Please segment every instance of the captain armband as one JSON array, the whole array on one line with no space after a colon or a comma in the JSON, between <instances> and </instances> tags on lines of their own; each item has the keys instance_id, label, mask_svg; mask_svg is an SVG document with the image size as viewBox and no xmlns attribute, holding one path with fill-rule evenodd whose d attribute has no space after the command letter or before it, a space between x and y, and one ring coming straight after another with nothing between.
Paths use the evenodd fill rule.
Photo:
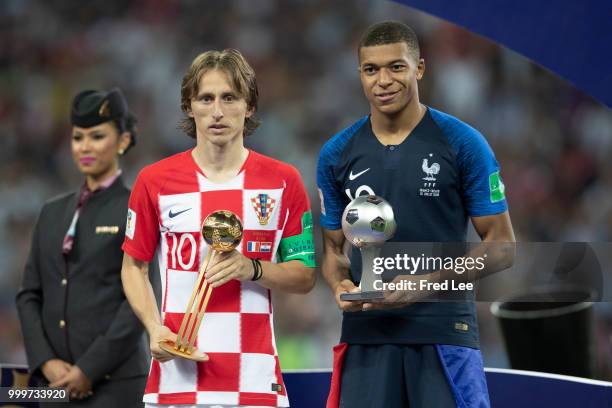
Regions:
<instances>
[{"instance_id":1,"label":"captain armband","mask_svg":"<svg viewBox=\"0 0 612 408\"><path fill-rule=\"evenodd\" d=\"M285 262L295 260L301 261L305 266L312 267L316 267L314 244L312 229L312 216L310 211L303 213L302 220L302 233L297 235L281 239L278 251L279 262Z\"/></svg>"}]
</instances>

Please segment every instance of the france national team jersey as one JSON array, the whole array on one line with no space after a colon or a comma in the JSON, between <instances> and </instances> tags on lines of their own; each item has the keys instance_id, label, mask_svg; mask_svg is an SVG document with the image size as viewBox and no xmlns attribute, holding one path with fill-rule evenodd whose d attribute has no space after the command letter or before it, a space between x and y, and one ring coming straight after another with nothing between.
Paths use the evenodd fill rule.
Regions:
<instances>
[{"instance_id":1,"label":"france national team jersey","mask_svg":"<svg viewBox=\"0 0 612 408\"><path fill-rule=\"evenodd\" d=\"M360 195L375 194L384 198L392 205L398 227L392 242L463 242L466 238L468 217L498 214L507 210L503 184L500 177L499 166L489 145L478 131L454 117L429 107L423 118L408 137L399 145L382 145L373 133L368 115L336 135L325 144L320 155L317 172L317 181L321 198L321 225L328 230L340 230L343 210L352 199ZM344 312L341 341L357 344L452 344L478 348L479 344L474 303L469 301L460 302L416 303L405 308L385 311ZM358 251L353 251L351 258L351 272L357 282L362 267Z\"/></svg>"}]
</instances>

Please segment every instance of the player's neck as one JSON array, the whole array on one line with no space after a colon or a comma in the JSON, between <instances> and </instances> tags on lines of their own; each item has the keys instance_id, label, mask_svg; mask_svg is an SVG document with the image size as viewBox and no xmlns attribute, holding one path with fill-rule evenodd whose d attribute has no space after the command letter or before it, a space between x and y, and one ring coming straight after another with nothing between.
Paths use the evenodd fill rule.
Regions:
<instances>
[{"instance_id":1,"label":"player's neck","mask_svg":"<svg viewBox=\"0 0 612 408\"><path fill-rule=\"evenodd\" d=\"M243 138L241 137L229 143L222 145L218 145L208 142L198 142L192 153L194 160L209 180L216 182L224 182L230 180L236 176L242 167L248 156L248 151L243 144Z\"/></svg>"},{"instance_id":2,"label":"player's neck","mask_svg":"<svg viewBox=\"0 0 612 408\"><path fill-rule=\"evenodd\" d=\"M428 109L417 100L417 103L413 105L411 104L401 111L393 115L388 115L372 109L370 118L374 134L383 145L396 145L402 143L410 134L422 119Z\"/></svg>"}]
</instances>

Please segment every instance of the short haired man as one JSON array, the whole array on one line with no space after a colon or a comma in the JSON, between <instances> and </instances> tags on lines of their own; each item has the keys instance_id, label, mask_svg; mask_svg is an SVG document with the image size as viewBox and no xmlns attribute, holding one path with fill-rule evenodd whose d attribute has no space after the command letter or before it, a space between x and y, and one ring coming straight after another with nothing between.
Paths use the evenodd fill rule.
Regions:
<instances>
[{"instance_id":1,"label":"short haired man","mask_svg":"<svg viewBox=\"0 0 612 408\"><path fill-rule=\"evenodd\" d=\"M359 67L361 83L370 107L370 114L336 135L324 145L320 155L317 180L322 202L322 223L324 240L323 274L344 313L340 345L336 349L335 374L328 406L357 407L411 407L488 406L489 402L479 345L474 302L418 302L418 296L403 301L394 293L382 302L348 302L340 300L341 293L357 291L359 266L351 268L343 252L345 241L341 228L341 216L344 208L354 197L365 194L376 194L388 200L393 207L398 229L393 240L399 242L465 242L468 215L483 242L515 242L497 162L483 135L473 128L451 116L420 103L417 83L425 73L425 61L421 58L416 34L408 26L397 22L384 22L368 27L359 45ZM488 259L502 269L512 262L513 253L492 248ZM359 265L361 260L353 255L350 265ZM484 250L479 246L472 255L476 256Z\"/></svg>"},{"instance_id":2,"label":"short haired man","mask_svg":"<svg viewBox=\"0 0 612 408\"><path fill-rule=\"evenodd\" d=\"M140 172L130 198L122 278L128 300L149 333L151 352L154 358L144 396L147 406L162 404L213 407L257 406L286 407L288 402L274 341L270 289L299 293L307 293L314 285L314 254L309 203L299 172L292 166L244 148L244 137L254 131L258 124L254 116L257 106L258 93L254 71L237 49L208 51L195 58L183 79L181 93L181 107L186 116L182 128L196 140L196 147L147 166ZM199 363L174 357L159 347L160 340L175 340L187 303L196 281L198 269L208 250L200 233L201 223L215 210L230 210L239 216L243 224L243 240L236 250L216 256L216 260L206 273L206 281L214 288L196 342L196 348L210 356L208 361ZM160 265L163 297L161 318L147 276L147 263L157 250ZM252 259L260 259L261 274Z\"/></svg>"}]
</instances>

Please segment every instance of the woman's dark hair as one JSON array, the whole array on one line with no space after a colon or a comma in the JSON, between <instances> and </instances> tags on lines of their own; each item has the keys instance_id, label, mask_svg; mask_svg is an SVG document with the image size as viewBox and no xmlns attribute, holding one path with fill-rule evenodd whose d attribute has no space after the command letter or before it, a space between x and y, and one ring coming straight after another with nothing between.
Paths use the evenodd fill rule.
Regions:
<instances>
[{"instance_id":1,"label":"woman's dark hair","mask_svg":"<svg viewBox=\"0 0 612 408\"><path fill-rule=\"evenodd\" d=\"M137 118L130 112L124 117L113 120L113 122L117 129L120 135L124 132L130 133L130 142L127 148L125 149L123 154L127 153L130 148L136 144L137 129Z\"/></svg>"}]
</instances>

